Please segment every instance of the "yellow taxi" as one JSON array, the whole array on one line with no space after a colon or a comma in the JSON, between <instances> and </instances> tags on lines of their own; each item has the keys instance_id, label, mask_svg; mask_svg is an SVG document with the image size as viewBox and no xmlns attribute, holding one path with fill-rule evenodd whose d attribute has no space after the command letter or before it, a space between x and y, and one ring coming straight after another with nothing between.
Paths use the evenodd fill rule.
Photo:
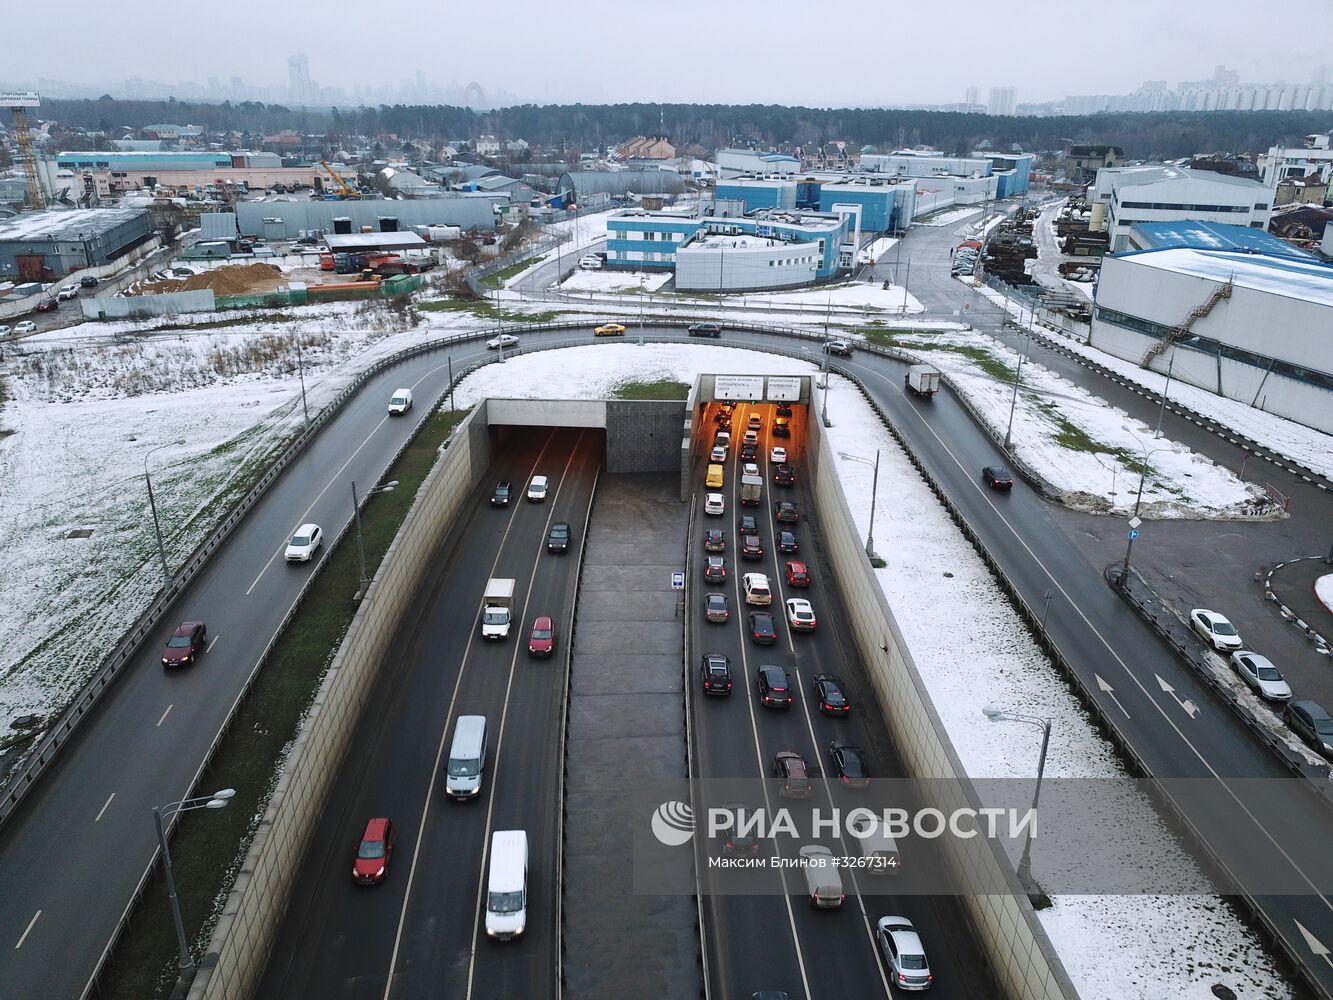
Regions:
<instances>
[{"instance_id":1,"label":"yellow taxi","mask_svg":"<svg viewBox=\"0 0 1333 1000\"><path fill-rule=\"evenodd\" d=\"M608 323L597 327L594 330L595 336L623 336L626 331L626 327L618 323Z\"/></svg>"}]
</instances>

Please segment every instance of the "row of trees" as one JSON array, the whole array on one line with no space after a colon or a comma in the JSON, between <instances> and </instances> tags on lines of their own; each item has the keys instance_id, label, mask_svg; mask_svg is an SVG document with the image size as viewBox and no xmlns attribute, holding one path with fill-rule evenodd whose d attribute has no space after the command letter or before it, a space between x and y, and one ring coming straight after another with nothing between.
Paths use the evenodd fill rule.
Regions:
<instances>
[{"instance_id":1,"label":"row of trees","mask_svg":"<svg viewBox=\"0 0 1333 1000\"><path fill-rule=\"evenodd\" d=\"M200 125L213 132L273 133L285 128L310 133L443 141L492 134L502 138L522 138L545 147L577 146L587 149L658 131L662 120L671 141L712 149L730 144L737 136L751 137L765 147L790 143L810 147L833 140L846 140L854 151L866 144L886 149L925 143L957 156L988 142L993 149L1060 150L1070 142L1108 143L1122 147L1128 157L1171 159L1209 151L1262 151L1275 144L1297 144L1306 133L1333 129L1333 114L1301 111L1124 113L1053 117L1001 117L978 114L900 110L743 105L652 104L517 106L485 112L443 105L399 105L320 111L251 102L211 104L167 101L118 101L106 95L96 100L47 100L41 114L65 123L113 133L121 126L138 127L159 121Z\"/></svg>"}]
</instances>

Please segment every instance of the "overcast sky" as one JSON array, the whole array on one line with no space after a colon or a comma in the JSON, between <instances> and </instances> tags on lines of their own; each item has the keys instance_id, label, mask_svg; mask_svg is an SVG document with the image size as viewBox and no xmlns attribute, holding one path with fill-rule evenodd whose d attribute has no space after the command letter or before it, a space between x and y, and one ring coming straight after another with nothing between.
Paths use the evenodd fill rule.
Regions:
<instances>
[{"instance_id":1,"label":"overcast sky","mask_svg":"<svg viewBox=\"0 0 1333 1000\"><path fill-rule=\"evenodd\" d=\"M286 85L288 55L306 53L312 79L322 86L396 85L420 72L439 86L476 80L489 92L503 88L523 101L607 103L638 101L772 103L820 106L958 102L975 85L984 104L990 86L1014 86L1020 102L1055 100L1070 94L1126 93L1150 78L1175 82L1210 78L1218 63L1239 70L1242 82L1308 82L1316 65L1332 63L1325 32L1296 28L1302 19L1313 29L1329 0L1302 7L1290 30L1270 31L1266 7L1249 0L1211 0L1203 4L1176 4L1161 0L1119 0L1090 4L1038 4L1028 0L951 0L941 3L829 3L818 0L505 0L495 3L418 0L378 5L356 0L333 0L317 5L259 0L229 0L223 5L166 6L144 16L110 16L105 0L61 0L62 29L42 45L0 41L0 82L18 86L42 78L94 84L136 76L169 82L241 76L249 86Z\"/></svg>"}]
</instances>

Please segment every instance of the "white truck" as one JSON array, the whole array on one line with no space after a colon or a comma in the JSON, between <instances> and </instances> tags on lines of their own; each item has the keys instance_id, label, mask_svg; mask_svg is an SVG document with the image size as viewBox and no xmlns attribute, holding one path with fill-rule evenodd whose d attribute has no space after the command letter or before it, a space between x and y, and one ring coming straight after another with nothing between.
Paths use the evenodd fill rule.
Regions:
<instances>
[{"instance_id":1,"label":"white truck","mask_svg":"<svg viewBox=\"0 0 1333 1000\"><path fill-rule=\"evenodd\" d=\"M939 391L940 381L940 372L932 366L926 365L911 365L905 377L905 387L918 396L929 398Z\"/></svg>"},{"instance_id":2,"label":"white truck","mask_svg":"<svg viewBox=\"0 0 1333 1000\"><path fill-rule=\"evenodd\" d=\"M483 639L502 640L508 637L512 621L514 580L510 578L493 578L488 580L483 599L481 625Z\"/></svg>"},{"instance_id":3,"label":"white truck","mask_svg":"<svg viewBox=\"0 0 1333 1000\"><path fill-rule=\"evenodd\" d=\"M747 506L756 506L761 504L763 480L757 475L742 475L741 482L740 504Z\"/></svg>"}]
</instances>

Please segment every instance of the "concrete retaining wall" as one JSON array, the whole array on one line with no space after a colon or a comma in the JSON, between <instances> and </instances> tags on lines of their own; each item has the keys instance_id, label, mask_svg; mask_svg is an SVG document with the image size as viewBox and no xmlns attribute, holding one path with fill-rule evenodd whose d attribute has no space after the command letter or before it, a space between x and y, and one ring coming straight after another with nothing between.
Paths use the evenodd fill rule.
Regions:
<instances>
[{"instance_id":1,"label":"concrete retaining wall","mask_svg":"<svg viewBox=\"0 0 1333 1000\"><path fill-rule=\"evenodd\" d=\"M686 415L685 401L611 400L606 402L607 468L610 473L673 471L679 468L681 435Z\"/></svg>"},{"instance_id":2,"label":"concrete retaining wall","mask_svg":"<svg viewBox=\"0 0 1333 1000\"><path fill-rule=\"evenodd\" d=\"M103 320L125 318L144 318L185 313L199 313L216 311L214 292L210 289L199 290L135 296L82 298L78 301L85 318L91 320Z\"/></svg>"},{"instance_id":3,"label":"concrete retaining wall","mask_svg":"<svg viewBox=\"0 0 1333 1000\"><path fill-rule=\"evenodd\" d=\"M368 591L315 698L222 913L189 994L190 1000L240 1000L251 996L261 974L303 854L364 705L400 621L462 505L491 457L484 402L463 422L446 452L427 478Z\"/></svg>"},{"instance_id":4,"label":"concrete retaining wall","mask_svg":"<svg viewBox=\"0 0 1333 1000\"><path fill-rule=\"evenodd\" d=\"M809 473L833 578L838 582L847 613L851 637L866 669L907 771L920 782L923 803L948 812L958 807L980 805L931 701L858 536L831 455L823 453L823 431L813 413L809 426ZM961 898L1001 994L1013 1000L1069 1000L1078 995L1007 862L992 842L984 838L965 840L942 838L945 859L956 881L973 893ZM954 801L942 801L955 788Z\"/></svg>"}]
</instances>

